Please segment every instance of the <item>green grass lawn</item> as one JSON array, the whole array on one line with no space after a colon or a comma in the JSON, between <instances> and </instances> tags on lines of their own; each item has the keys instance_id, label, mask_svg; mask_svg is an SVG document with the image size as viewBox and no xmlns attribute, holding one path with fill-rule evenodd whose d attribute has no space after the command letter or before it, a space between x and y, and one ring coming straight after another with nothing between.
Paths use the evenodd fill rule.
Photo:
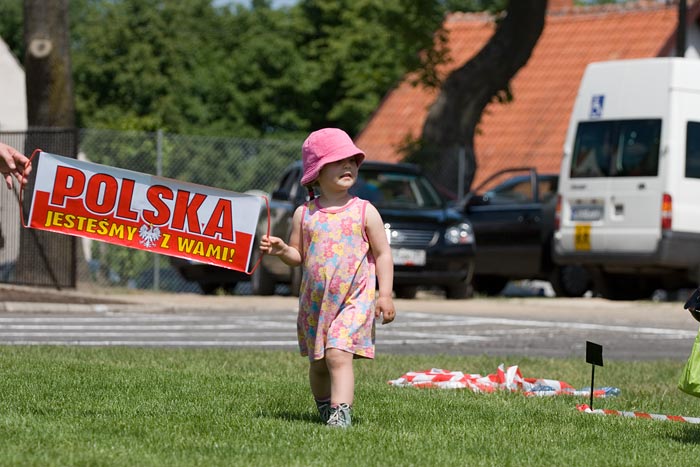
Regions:
<instances>
[{"instance_id":1,"label":"green grass lawn","mask_svg":"<svg viewBox=\"0 0 700 467\"><path fill-rule=\"evenodd\" d=\"M64 466L68 465L173 466L181 465L320 466L342 465L373 466L493 465L504 466L697 466L700 462L700 425L578 413L575 406L589 399L566 396L536 398L514 393L478 394L462 390L432 390L390 387L387 382L410 370L423 370L433 367L485 374L494 372L498 364L519 365L524 376L564 380L578 388L590 384L590 367L582 360L565 359L379 355L375 361L356 361L357 383L353 427L348 430L332 430L318 423L314 404L308 390L305 359L292 352L219 350L45 347L0 347L0 465ZM608 362L596 371L596 386L615 386L623 390L620 397L595 400L594 407L700 417L700 401L675 388L684 361Z\"/></svg>"}]
</instances>

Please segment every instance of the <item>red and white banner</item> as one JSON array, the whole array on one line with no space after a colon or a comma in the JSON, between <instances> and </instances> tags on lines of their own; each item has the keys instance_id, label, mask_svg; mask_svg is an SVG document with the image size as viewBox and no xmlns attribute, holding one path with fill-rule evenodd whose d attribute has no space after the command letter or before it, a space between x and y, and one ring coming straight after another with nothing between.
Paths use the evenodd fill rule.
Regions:
<instances>
[{"instance_id":1,"label":"red and white banner","mask_svg":"<svg viewBox=\"0 0 700 467\"><path fill-rule=\"evenodd\" d=\"M169 179L41 152L33 163L36 171L36 180L32 195L28 227L79 236L128 247L195 260L231 269L248 272L256 229L264 198L259 196L238 193Z\"/></svg>"}]
</instances>

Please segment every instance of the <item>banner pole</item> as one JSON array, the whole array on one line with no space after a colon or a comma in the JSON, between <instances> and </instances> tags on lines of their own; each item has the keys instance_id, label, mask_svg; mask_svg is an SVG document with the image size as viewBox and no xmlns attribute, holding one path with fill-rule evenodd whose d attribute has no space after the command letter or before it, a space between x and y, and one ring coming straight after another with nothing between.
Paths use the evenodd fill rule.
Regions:
<instances>
[{"instance_id":1,"label":"banner pole","mask_svg":"<svg viewBox=\"0 0 700 467\"><path fill-rule=\"evenodd\" d=\"M156 175L162 178L162 162L163 140L163 130L158 128L156 136ZM153 276L154 285L153 287L155 291L160 291L160 255L154 253L154 278Z\"/></svg>"},{"instance_id":2,"label":"banner pole","mask_svg":"<svg viewBox=\"0 0 700 467\"><path fill-rule=\"evenodd\" d=\"M590 388L590 402L589 407L590 405L591 410L593 410L593 403L594 385L594 381L595 365L592 365L591 385Z\"/></svg>"}]
</instances>

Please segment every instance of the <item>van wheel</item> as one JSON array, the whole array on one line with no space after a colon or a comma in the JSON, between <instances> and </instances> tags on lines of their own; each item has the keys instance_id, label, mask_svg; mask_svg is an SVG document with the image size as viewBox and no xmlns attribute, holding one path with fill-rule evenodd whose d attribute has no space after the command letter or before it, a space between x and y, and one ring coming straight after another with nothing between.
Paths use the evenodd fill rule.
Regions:
<instances>
[{"instance_id":1,"label":"van wheel","mask_svg":"<svg viewBox=\"0 0 700 467\"><path fill-rule=\"evenodd\" d=\"M555 267L550 282L557 297L582 297L587 291L591 289L592 281L590 273L583 267L579 265L566 265Z\"/></svg>"},{"instance_id":2,"label":"van wheel","mask_svg":"<svg viewBox=\"0 0 700 467\"><path fill-rule=\"evenodd\" d=\"M508 283L508 279L503 277L497 276L479 275L481 276L474 276L472 283L475 291L489 295L499 295Z\"/></svg>"},{"instance_id":3,"label":"van wheel","mask_svg":"<svg viewBox=\"0 0 700 467\"><path fill-rule=\"evenodd\" d=\"M594 290L599 293L602 297L611 300L641 300L649 298L656 288L648 278L625 274L614 274L602 272L594 276Z\"/></svg>"},{"instance_id":4,"label":"van wheel","mask_svg":"<svg viewBox=\"0 0 700 467\"><path fill-rule=\"evenodd\" d=\"M394 290L396 297L400 299L415 299L417 292L417 286L394 286Z\"/></svg>"},{"instance_id":5,"label":"van wheel","mask_svg":"<svg viewBox=\"0 0 700 467\"><path fill-rule=\"evenodd\" d=\"M253 295L269 296L274 294L276 284L272 275L266 270L261 262L253 272L251 275L251 285ZM259 252L254 252L252 262L254 265L258 260Z\"/></svg>"}]
</instances>

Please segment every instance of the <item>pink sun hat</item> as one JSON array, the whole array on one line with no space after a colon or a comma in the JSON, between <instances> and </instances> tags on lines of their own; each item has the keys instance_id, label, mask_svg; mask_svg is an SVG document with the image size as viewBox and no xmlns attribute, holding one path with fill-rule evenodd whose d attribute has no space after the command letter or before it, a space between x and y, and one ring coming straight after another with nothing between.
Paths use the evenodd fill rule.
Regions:
<instances>
[{"instance_id":1,"label":"pink sun hat","mask_svg":"<svg viewBox=\"0 0 700 467\"><path fill-rule=\"evenodd\" d=\"M307 185L314 181L319 175L320 171L324 165L344 159L356 155L358 167L365 158L365 153L355 145L349 135L343 130L336 128L324 128L311 133L304 142L302 146L302 152L303 174L301 181L301 185Z\"/></svg>"}]
</instances>

